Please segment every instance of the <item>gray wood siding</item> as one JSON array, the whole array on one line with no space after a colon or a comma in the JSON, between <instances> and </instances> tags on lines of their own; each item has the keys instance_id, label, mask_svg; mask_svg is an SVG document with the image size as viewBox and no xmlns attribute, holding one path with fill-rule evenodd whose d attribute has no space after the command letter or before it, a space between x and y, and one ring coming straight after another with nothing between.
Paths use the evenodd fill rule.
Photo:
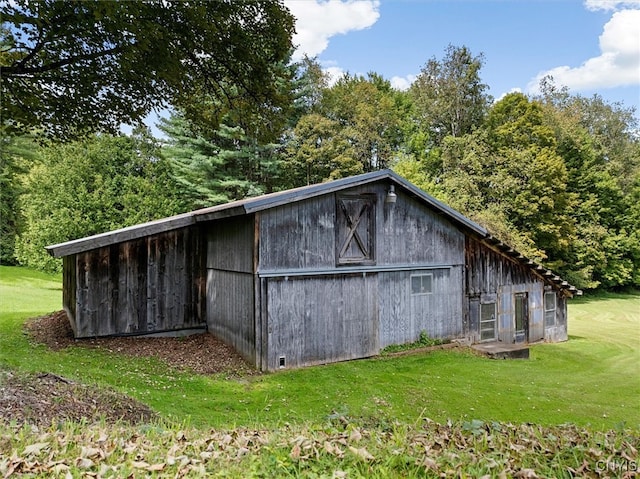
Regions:
<instances>
[{"instance_id":1,"label":"gray wood siding","mask_svg":"<svg viewBox=\"0 0 640 479\"><path fill-rule=\"evenodd\" d=\"M378 184L380 199L377 205L379 217L377 237L377 249L378 265L407 264L463 265L464 261L464 234L451 223L417 200L397 190L397 200L395 204L388 204L384 202L387 186Z\"/></svg>"},{"instance_id":2,"label":"gray wood siding","mask_svg":"<svg viewBox=\"0 0 640 479\"><path fill-rule=\"evenodd\" d=\"M335 198L332 194L282 206L262 212L260 216L260 269L289 269L334 268L336 264L335 251L335 235L336 209Z\"/></svg>"},{"instance_id":3,"label":"gray wood siding","mask_svg":"<svg viewBox=\"0 0 640 479\"><path fill-rule=\"evenodd\" d=\"M375 197L375 214L373 243L375 250L372 265L385 266L415 264L460 265L464 263L465 235L451 223L417 200L401 191L397 191L397 202L392 205L384 202L388 187L386 183L376 183L357 187L341 192L337 197L352 196ZM260 222L260 270L325 269L335 268L337 263L336 226L336 193L281 206L262 212Z\"/></svg>"},{"instance_id":4,"label":"gray wood siding","mask_svg":"<svg viewBox=\"0 0 640 479\"><path fill-rule=\"evenodd\" d=\"M76 261L76 255L71 255L63 258L63 306L75 336L77 332L76 314L77 304L77 284Z\"/></svg>"},{"instance_id":5,"label":"gray wood siding","mask_svg":"<svg viewBox=\"0 0 640 479\"><path fill-rule=\"evenodd\" d=\"M75 255L76 267L76 338L126 334L142 334L200 327L204 327L204 298L205 290L204 267L200 237L197 231L185 228L137 240L115 244Z\"/></svg>"},{"instance_id":6,"label":"gray wood siding","mask_svg":"<svg viewBox=\"0 0 640 479\"><path fill-rule=\"evenodd\" d=\"M393 344L401 344L416 341L424 330L431 338L455 338L463 336L463 299L462 289L463 279L461 266L453 268L379 273L379 287L378 294L380 305L380 348ZM432 293L427 294L413 295L411 291L411 275L432 274Z\"/></svg>"},{"instance_id":7,"label":"gray wood siding","mask_svg":"<svg viewBox=\"0 0 640 479\"><path fill-rule=\"evenodd\" d=\"M209 269L207 279L207 324L209 332L231 345L250 363L255 364L256 357L255 350L254 293L254 278L252 274L224 271Z\"/></svg>"},{"instance_id":8,"label":"gray wood siding","mask_svg":"<svg viewBox=\"0 0 640 479\"><path fill-rule=\"evenodd\" d=\"M377 354L379 350L377 300L378 285L376 275L357 274L326 277L278 279L269 279L267 284L268 337L267 370L279 369L279 358L284 357L288 368L366 357Z\"/></svg>"},{"instance_id":9,"label":"gray wood siding","mask_svg":"<svg viewBox=\"0 0 640 479\"><path fill-rule=\"evenodd\" d=\"M497 298L498 316L497 332L498 340L509 343L513 343L515 339L515 316L514 293L528 293L528 318L529 322L528 335L529 343L541 340L545 337L543 292L544 281L534 274L532 270L525 265L513 260L506 254L502 254L472 237L467 237L465 249L466 263L466 273L465 284L469 306L469 316L466 320L468 324L469 336L473 341L480 341L479 329L477 325L477 318L471 316L477 314L475 304L480 297L484 298L488 295L498 294ZM564 309L558 314L566 316L566 302L558 302L558 309Z\"/></svg>"},{"instance_id":10,"label":"gray wood siding","mask_svg":"<svg viewBox=\"0 0 640 479\"><path fill-rule=\"evenodd\" d=\"M207 268L229 271L252 273L254 266L253 252L254 238L254 215L233 217L209 223L207 227Z\"/></svg>"},{"instance_id":11,"label":"gray wood siding","mask_svg":"<svg viewBox=\"0 0 640 479\"><path fill-rule=\"evenodd\" d=\"M256 311L254 285L254 254L255 224L254 215L242 215L244 216L226 218L210 222L206 225L207 237L207 325L209 332L231 345L250 363L256 364L256 333L255 318Z\"/></svg>"}]
</instances>

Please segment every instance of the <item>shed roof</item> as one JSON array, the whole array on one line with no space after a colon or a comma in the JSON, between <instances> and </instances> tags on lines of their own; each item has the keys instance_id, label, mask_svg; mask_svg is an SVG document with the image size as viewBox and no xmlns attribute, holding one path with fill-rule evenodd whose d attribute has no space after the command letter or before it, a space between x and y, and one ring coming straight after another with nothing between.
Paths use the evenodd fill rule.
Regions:
<instances>
[{"instance_id":1,"label":"shed roof","mask_svg":"<svg viewBox=\"0 0 640 479\"><path fill-rule=\"evenodd\" d=\"M385 180L428 205L436 212L457 225L474 233L509 256L533 269L536 273L572 294L582 294L582 292L542 266L531 261L490 234L486 229L447 205L439 201L392 171L387 169L331 181L258 196L198 210L120 229L45 247L53 257L62 257L82 252L173 230L201 222L253 213L354 187Z\"/></svg>"}]
</instances>

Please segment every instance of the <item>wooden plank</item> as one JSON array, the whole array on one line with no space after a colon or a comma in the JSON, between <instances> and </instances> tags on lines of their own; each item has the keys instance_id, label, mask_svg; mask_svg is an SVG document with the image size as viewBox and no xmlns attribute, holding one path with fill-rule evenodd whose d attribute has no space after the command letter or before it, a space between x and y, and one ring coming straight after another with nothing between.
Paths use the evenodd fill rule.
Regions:
<instances>
[{"instance_id":1,"label":"wooden plank","mask_svg":"<svg viewBox=\"0 0 640 479\"><path fill-rule=\"evenodd\" d=\"M366 357L377 353L379 349L378 338L378 316L375 298L378 288L376 275L344 275L330 281L320 278L268 279L267 283L269 334L267 370L279 369L280 358L284 358L286 368Z\"/></svg>"},{"instance_id":2,"label":"wooden plank","mask_svg":"<svg viewBox=\"0 0 640 479\"><path fill-rule=\"evenodd\" d=\"M256 335L254 320L255 309L254 298L254 275L250 274L209 269L207 279L207 325L210 332L222 340L235 347L242 356L252 364L256 363L256 351L255 347Z\"/></svg>"}]
</instances>

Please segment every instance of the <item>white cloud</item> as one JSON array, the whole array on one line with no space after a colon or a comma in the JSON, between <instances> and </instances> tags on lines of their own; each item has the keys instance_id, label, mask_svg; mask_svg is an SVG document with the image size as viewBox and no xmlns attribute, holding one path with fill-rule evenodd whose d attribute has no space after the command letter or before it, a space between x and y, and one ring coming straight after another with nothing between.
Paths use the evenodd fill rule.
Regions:
<instances>
[{"instance_id":1,"label":"white cloud","mask_svg":"<svg viewBox=\"0 0 640 479\"><path fill-rule=\"evenodd\" d=\"M416 79L416 75L408 75L403 77L397 76L393 76L390 81L392 87L398 90L408 90L411 85Z\"/></svg>"},{"instance_id":2,"label":"white cloud","mask_svg":"<svg viewBox=\"0 0 640 479\"><path fill-rule=\"evenodd\" d=\"M306 54L311 57L318 55L327 48L329 40L334 35L345 34L351 31L365 29L373 25L379 19L379 0L285 0L285 4L296 19L296 33L293 38L293 42L297 49L293 56L293 60L298 60Z\"/></svg>"},{"instance_id":3,"label":"white cloud","mask_svg":"<svg viewBox=\"0 0 640 479\"><path fill-rule=\"evenodd\" d=\"M599 56L587 60L579 67L561 66L540 73L529 84L527 88L529 92L537 92L541 78L549 75L553 77L555 83L575 91L633 85L640 85L640 9L620 10L613 14L609 22L605 24L603 31L599 38L599 43L601 52ZM607 4L622 3L612 1L608 2L604 0L589 0L589 3Z\"/></svg>"},{"instance_id":4,"label":"white cloud","mask_svg":"<svg viewBox=\"0 0 640 479\"><path fill-rule=\"evenodd\" d=\"M334 85L338 80L344 76L346 72L342 68L338 66L330 66L328 67L323 67L322 69L324 73L328 76L327 81L328 79L328 86L330 87Z\"/></svg>"},{"instance_id":5,"label":"white cloud","mask_svg":"<svg viewBox=\"0 0 640 479\"><path fill-rule=\"evenodd\" d=\"M614 10L630 8L633 9L640 7L640 0L585 0L585 5L587 9L592 11L603 10Z\"/></svg>"}]
</instances>

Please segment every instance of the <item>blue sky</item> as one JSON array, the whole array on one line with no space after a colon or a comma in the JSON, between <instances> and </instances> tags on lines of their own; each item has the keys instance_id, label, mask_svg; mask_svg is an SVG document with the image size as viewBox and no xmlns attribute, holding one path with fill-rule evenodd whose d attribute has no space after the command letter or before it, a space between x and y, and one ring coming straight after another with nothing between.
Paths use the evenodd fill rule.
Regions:
<instances>
[{"instance_id":1,"label":"blue sky","mask_svg":"<svg viewBox=\"0 0 640 479\"><path fill-rule=\"evenodd\" d=\"M294 42L298 47L295 55L300 58L304 53L317 57L323 67L336 76L342 73L365 74L370 71L379 73L399 88L406 88L430 58L442 59L447 45L467 46L474 55L484 54L485 63L480 75L496 99L513 90L535 93L539 77L550 72L558 84L567 86L572 93L588 96L598 92L607 102L621 102L627 107L635 107L640 118L640 0L625 1L611 0L303 0L284 0L297 20Z\"/></svg>"}]
</instances>

